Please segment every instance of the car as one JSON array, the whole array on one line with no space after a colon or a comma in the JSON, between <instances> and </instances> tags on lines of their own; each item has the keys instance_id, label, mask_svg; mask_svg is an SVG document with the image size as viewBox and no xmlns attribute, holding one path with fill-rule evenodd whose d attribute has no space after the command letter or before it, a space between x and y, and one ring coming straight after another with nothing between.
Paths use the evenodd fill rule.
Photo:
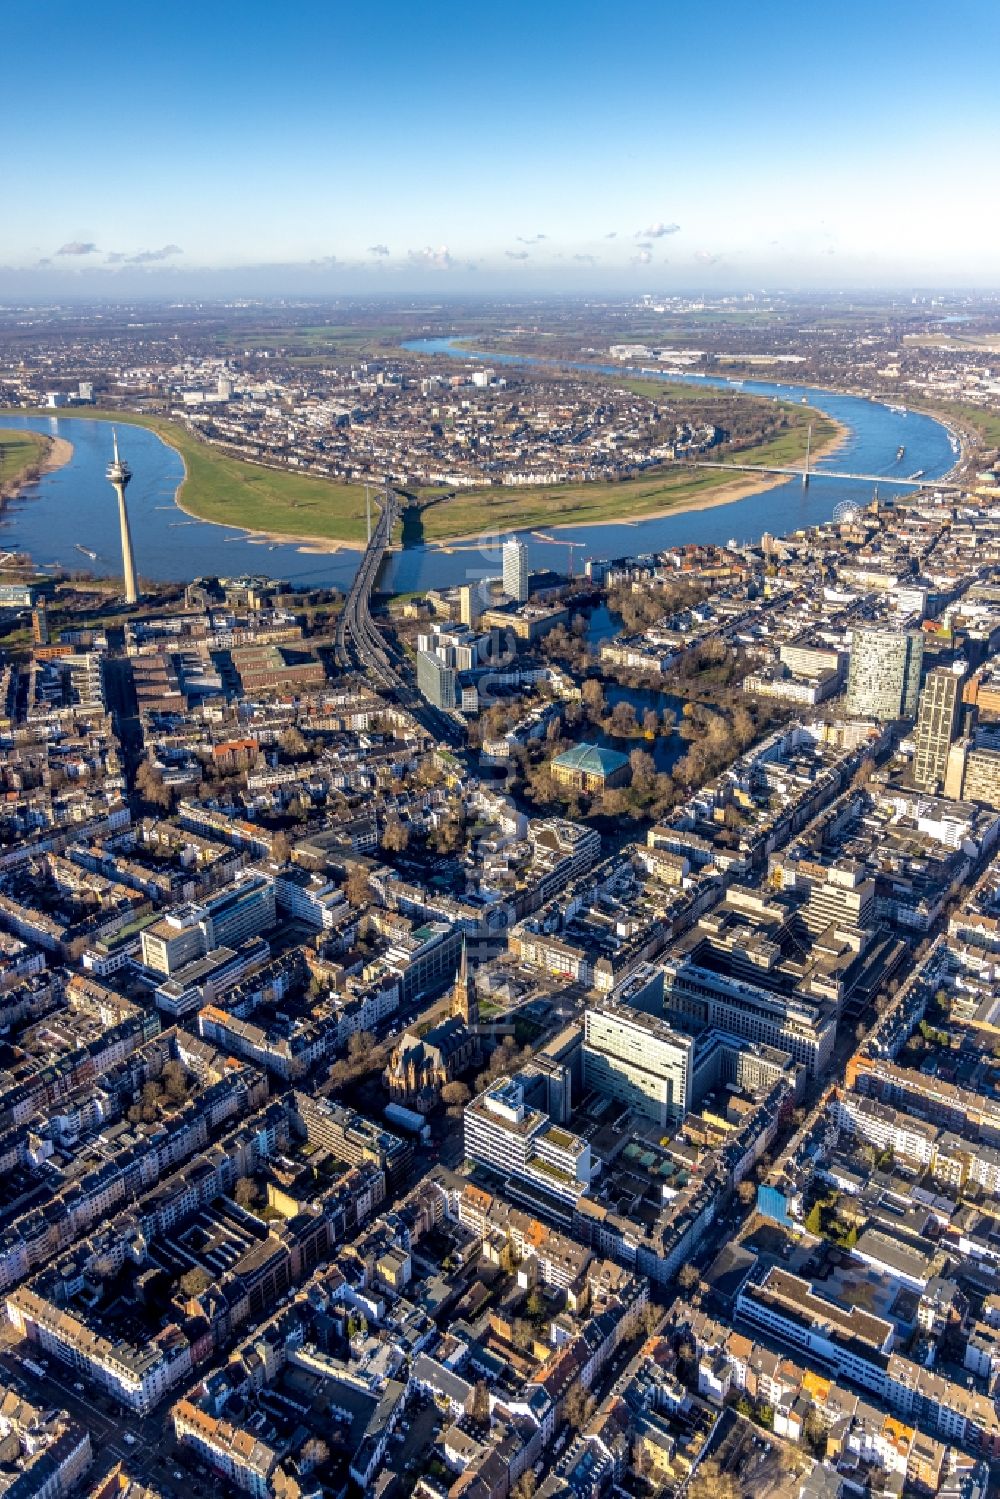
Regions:
<instances>
[{"instance_id":1,"label":"car","mask_svg":"<svg viewBox=\"0 0 1000 1499\"><path fill-rule=\"evenodd\" d=\"M123 1432L123 1439L126 1444L130 1446L136 1445L137 1439L135 1435L128 1431Z\"/></svg>"},{"instance_id":2,"label":"car","mask_svg":"<svg viewBox=\"0 0 1000 1499\"><path fill-rule=\"evenodd\" d=\"M180 1470L175 1469L172 1473L173 1479L177 1481L183 1481L183 1476L184 1476Z\"/></svg>"},{"instance_id":3,"label":"car","mask_svg":"<svg viewBox=\"0 0 1000 1499\"><path fill-rule=\"evenodd\" d=\"M85 1389L84 1384L80 1381L76 1381L73 1385L73 1390L79 1393L83 1393Z\"/></svg>"}]
</instances>

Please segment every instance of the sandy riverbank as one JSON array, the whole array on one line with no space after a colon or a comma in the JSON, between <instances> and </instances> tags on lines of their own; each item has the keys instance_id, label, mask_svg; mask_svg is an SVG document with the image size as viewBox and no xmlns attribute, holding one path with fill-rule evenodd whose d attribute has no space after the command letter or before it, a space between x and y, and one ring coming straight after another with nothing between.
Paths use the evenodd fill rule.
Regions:
<instances>
[{"instance_id":1,"label":"sandy riverbank","mask_svg":"<svg viewBox=\"0 0 1000 1499\"><path fill-rule=\"evenodd\" d=\"M44 475L58 470L66 465L73 456L74 448L71 442L63 438L40 434L44 445L43 456L37 464L33 463L8 483L0 486L0 502L15 498Z\"/></svg>"},{"instance_id":2,"label":"sandy riverbank","mask_svg":"<svg viewBox=\"0 0 1000 1499\"><path fill-rule=\"evenodd\" d=\"M185 506L180 500L174 500L177 507L190 517L201 523L240 533L240 537L249 544L294 546L300 554L311 555L335 554L344 551L352 551L362 555L366 548L364 544L337 539L299 534L261 531L245 528L234 522L213 520L201 515Z\"/></svg>"},{"instance_id":3,"label":"sandy riverbank","mask_svg":"<svg viewBox=\"0 0 1000 1499\"><path fill-rule=\"evenodd\" d=\"M40 473L47 473L55 471L65 466L73 456L74 448L70 441L61 437L47 437L49 450L41 466Z\"/></svg>"},{"instance_id":4,"label":"sandy riverbank","mask_svg":"<svg viewBox=\"0 0 1000 1499\"><path fill-rule=\"evenodd\" d=\"M749 473L734 476L731 480L723 479L721 470L714 470L722 482L710 491L675 504L653 509L632 512L627 509L627 485L621 485L623 503L626 507L622 515L591 520L569 518L545 522L547 529L581 529L619 524L638 525L644 522L696 512L736 502L786 483L793 475L756 475ZM851 435L850 429L843 423L835 422L836 433L813 449L811 463L831 456L847 442ZM424 544L441 552L461 548L462 544L480 541L485 532L473 532L457 536L430 540ZM532 529L535 523L529 520L521 524L515 522L500 529L506 532Z\"/></svg>"},{"instance_id":5,"label":"sandy riverbank","mask_svg":"<svg viewBox=\"0 0 1000 1499\"><path fill-rule=\"evenodd\" d=\"M627 484L620 485L623 513L591 520L573 519L571 514L557 520L545 520L543 524L552 529L568 529L619 524L637 525L647 521L682 515L736 502L784 484L788 476L776 475L734 474L730 480L718 469L715 474L719 482L706 492L675 503L651 509L629 510ZM365 543L320 536L308 533L257 530L229 520L219 520L202 515L185 503L182 495L190 476L183 453L164 434L150 427L157 437L176 453L181 462L183 475L174 495L174 505L190 519L238 533L252 543L266 547L292 545L303 555L333 555L343 551L364 553ZM823 413L836 429L832 435L813 449L811 461L815 462L833 455L851 436L851 428ZM447 551L480 542L487 531L483 529L441 538L430 538L422 544L431 550ZM62 466L72 455L72 444L61 438L48 438L51 447L45 471ZM524 520L514 517L501 528L504 534L530 529L543 522L528 516Z\"/></svg>"},{"instance_id":6,"label":"sandy riverbank","mask_svg":"<svg viewBox=\"0 0 1000 1499\"><path fill-rule=\"evenodd\" d=\"M305 534L279 533L256 530L240 526L237 522L223 521L207 518L185 504L181 496L189 477L186 461L181 451L161 433L155 434L178 455L182 465L183 477L174 494L174 505L187 516L202 523L238 532L252 544L295 545L300 553L311 555L333 554L345 550L363 553L365 549L364 545L343 540L313 536Z\"/></svg>"},{"instance_id":7,"label":"sandy riverbank","mask_svg":"<svg viewBox=\"0 0 1000 1499\"><path fill-rule=\"evenodd\" d=\"M720 482L702 494L656 508L633 511L628 508L627 485L620 485L623 513L593 520L566 518L544 522L551 529L568 529L617 524L637 525L646 521L692 513L736 502L786 482L786 476L771 475L735 474L730 480L719 470L714 472ZM200 514L181 498L190 475L183 454L163 433L155 432L157 436L176 453L182 464L183 475L174 496L176 508L193 520L238 533L252 543L263 547L291 545L304 555L332 555L343 551L363 553L364 543L304 533L279 532L241 527L238 522L212 519ZM39 472L50 472L65 465L73 455L73 444L60 437L47 439L48 451ZM812 451L813 462L829 457L847 441L852 432L845 424L836 421L836 432ZM480 530L429 540L422 544L432 549L445 551L481 541L484 531ZM522 522L515 518L501 529L506 532L531 529L536 523L529 516ZM14 492L26 481L19 481Z\"/></svg>"},{"instance_id":8,"label":"sandy riverbank","mask_svg":"<svg viewBox=\"0 0 1000 1499\"><path fill-rule=\"evenodd\" d=\"M674 505L590 521L567 519L546 523L554 529L597 526L613 524L638 524L644 521L695 512L735 502L785 483L788 476L743 474L724 481L709 492ZM174 495L174 504L186 515L201 522L241 533L253 545L294 545L301 555L332 555L343 551L364 552L366 544L302 533L275 532L242 527L236 522L209 519L187 506L181 497L189 476L184 454L161 433L156 434L176 452L182 463L183 477ZM811 461L815 462L833 455L852 435L847 425L823 413L836 429L832 435L813 449ZM446 551L461 544L480 540L485 532L478 531L442 538L434 538L421 543L429 548ZM503 528L506 532L530 529L535 523L528 519L523 525L513 521L511 525ZM399 550L394 545L388 551Z\"/></svg>"}]
</instances>

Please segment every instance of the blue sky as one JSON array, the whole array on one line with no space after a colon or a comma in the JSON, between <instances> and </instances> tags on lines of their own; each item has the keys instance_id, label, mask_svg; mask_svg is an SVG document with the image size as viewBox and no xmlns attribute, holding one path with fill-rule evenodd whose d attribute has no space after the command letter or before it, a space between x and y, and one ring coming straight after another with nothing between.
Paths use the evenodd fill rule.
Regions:
<instances>
[{"instance_id":1,"label":"blue sky","mask_svg":"<svg viewBox=\"0 0 1000 1499\"><path fill-rule=\"evenodd\" d=\"M92 7L55 0L43 6L15 5L6 11L0 230L0 294L307 293L725 289L733 286L1000 285L1000 128L994 72L1000 44L1000 8L995 3L853 0L824 5L757 0L708 6L676 0L648 4L510 0L505 6L385 0L381 5L234 0L100 0Z\"/></svg>"}]
</instances>

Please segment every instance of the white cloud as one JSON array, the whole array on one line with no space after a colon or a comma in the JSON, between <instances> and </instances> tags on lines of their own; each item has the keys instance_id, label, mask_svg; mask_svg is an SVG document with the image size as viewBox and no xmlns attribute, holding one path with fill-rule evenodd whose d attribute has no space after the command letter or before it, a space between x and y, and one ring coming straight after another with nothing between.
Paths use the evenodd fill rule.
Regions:
<instances>
[{"instance_id":1,"label":"white cloud","mask_svg":"<svg viewBox=\"0 0 1000 1499\"><path fill-rule=\"evenodd\" d=\"M169 244L154 250L145 250L132 253L122 252L109 252L107 258L109 264L141 265L160 262L182 253L181 247L175 244Z\"/></svg>"},{"instance_id":2,"label":"white cloud","mask_svg":"<svg viewBox=\"0 0 1000 1499\"><path fill-rule=\"evenodd\" d=\"M407 259L411 264L436 269L449 269L453 267L455 262L447 246L443 245L435 249L429 246L418 250L409 250Z\"/></svg>"}]
</instances>

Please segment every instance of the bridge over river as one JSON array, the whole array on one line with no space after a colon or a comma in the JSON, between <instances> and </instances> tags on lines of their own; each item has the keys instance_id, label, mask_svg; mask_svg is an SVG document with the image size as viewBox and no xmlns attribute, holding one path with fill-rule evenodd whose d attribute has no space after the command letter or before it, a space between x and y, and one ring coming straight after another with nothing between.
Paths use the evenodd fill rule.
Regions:
<instances>
[{"instance_id":1,"label":"bridge over river","mask_svg":"<svg viewBox=\"0 0 1000 1499\"><path fill-rule=\"evenodd\" d=\"M877 484L882 483L918 489L933 481L924 478L922 474L898 477L887 473L875 474L849 472L808 466L767 466L697 459L695 460L679 459L675 461L677 467L710 469L752 474L782 476L800 478L805 485L818 478L845 480Z\"/></svg>"}]
</instances>

